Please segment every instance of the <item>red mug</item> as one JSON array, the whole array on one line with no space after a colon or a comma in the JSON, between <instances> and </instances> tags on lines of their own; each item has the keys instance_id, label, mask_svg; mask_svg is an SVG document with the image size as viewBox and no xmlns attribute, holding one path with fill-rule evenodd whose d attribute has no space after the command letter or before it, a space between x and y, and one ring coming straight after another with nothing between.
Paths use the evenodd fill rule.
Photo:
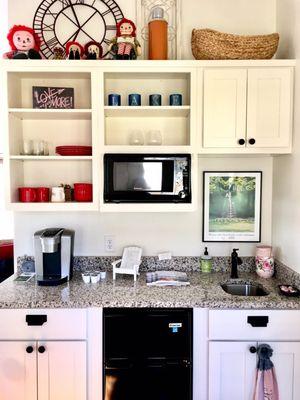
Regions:
<instances>
[{"instance_id":1,"label":"red mug","mask_svg":"<svg viewBox=\"0 0 300 400\"><path fill-rule=\"evenodd\" d=\"M20 188L19 189L19 201L22 202L36 202L37 200L37 192L36 188L26 187L22 187Z\"/></svg>"},{"instance_id":2,"label":"red mug","mask_svg":"<svg viewBox=\"0 0 300 400\"><path fill-rule=\"evenodd\" d=\"M80 202L91 202L93 197L93 185L88 183L75 183L74 186L74 197L75 201Z\"/></svg>"},{"instance_id":3,"label":"red mug","mask_svg":"<svg viewBox=\"0 0 300 400\"><path fill-rule=\"evenodd\" d=\"M36 189L37 197L37 202L49 202L50 200L50 192L49 188L45 187L40 187Z\"/></svg>"}]
</instances>

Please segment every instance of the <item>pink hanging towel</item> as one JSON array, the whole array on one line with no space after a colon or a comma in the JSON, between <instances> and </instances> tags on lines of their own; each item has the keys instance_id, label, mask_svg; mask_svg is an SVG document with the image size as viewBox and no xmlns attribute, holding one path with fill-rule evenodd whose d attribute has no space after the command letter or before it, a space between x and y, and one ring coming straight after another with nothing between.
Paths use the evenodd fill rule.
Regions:
<instances>
[{"instance_id":1,"label":"pink hanging towel","mask_svg":"<svg viewBox=\"0 0 300 400\"><path fill-rule=\"evenodd\" d=\"M279 396L278 385L274 368L274 366L270 358L272 356L273 352L272 348L266 344L259 345L257 350L258 360L256 376L255 387L254 393L253 400L279 400Z\"/></svg>"}]
</instances>

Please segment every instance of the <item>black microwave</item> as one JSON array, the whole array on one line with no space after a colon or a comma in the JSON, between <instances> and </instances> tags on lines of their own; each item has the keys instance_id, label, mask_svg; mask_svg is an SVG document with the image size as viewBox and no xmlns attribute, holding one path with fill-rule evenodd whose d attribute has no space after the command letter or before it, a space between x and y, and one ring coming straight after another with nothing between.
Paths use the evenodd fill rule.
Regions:
<instances>
[{"instance_id":1,"label":"black microwave","mask_svg":"<svg viewBox=\"0 0 300 400\"><path fill-rule=\"evenodd\" d=\"M191 156L188 154L104 154L104 203L191 203L192 196L191 189Z\"/></svg>"}]
</instances>

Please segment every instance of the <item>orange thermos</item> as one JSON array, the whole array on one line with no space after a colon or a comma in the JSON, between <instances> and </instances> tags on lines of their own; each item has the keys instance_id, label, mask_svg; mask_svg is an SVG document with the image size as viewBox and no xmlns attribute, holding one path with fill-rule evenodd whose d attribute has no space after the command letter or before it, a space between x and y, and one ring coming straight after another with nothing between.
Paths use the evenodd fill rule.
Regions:
<instances>
[{"instance_id":1,"label":"orange thermos","mask_svg":"<svg viewBox=\"0 0 300 400\"><path fill-rule=\"evenodd\" d=\"M164 60L168 59L168 22L164 18L164 12L163 8L159 7L155 7L152 11L150 20L148 24L149 38L149 60Z\"/></svg>"}]
</instances>

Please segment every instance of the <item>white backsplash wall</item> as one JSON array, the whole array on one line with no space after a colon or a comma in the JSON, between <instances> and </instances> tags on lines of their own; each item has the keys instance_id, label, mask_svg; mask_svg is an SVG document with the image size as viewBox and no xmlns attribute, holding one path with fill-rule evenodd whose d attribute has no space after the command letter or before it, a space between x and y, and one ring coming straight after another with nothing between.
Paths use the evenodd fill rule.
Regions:
<instances>
[{"instance_id":1,"label":"white backsplash wall","mask_svg":"<svg viewBox=\"0 0 300 400\"><path fill-rule=\"evenodd\" d=\"M199 158L199 211L188 213L96 213L15 213L15 255L33 255L33 235L35 231L48 227L64 227L76 230L75 241L75 255L120 255L124 246L132 244L141 246L144 250L144 255L155 255L159 252L166 251L171 251L173 255L199 256L203 251L204 245L202 241L202 171L263 171L262 208L262 243L271 244L272 219L272 185L273 163L272 157L213 157ZM208 243L210 253L215 256L229 255L233 247L240 248L240 255L247 256L254 255L256 244ZM104 246L104 234L110 234L115 236L116 249L114 253L105 253Z\"/></svg>"},{"instance_id":2,"label":"white backsplash wall","mask_svg":"<svg viewBox=\"0 0 300 400\"><path fill-rule=\"evenodd\" d=\"M273 237L277 258L300 273L300 187L299 182L300 160L300 56L300 4L299 0L278 0L278 30L281 36L282 44L280 47L280 56L283 58L295 58L297 62L295 75L296 79L295 86L295 101L294 108L295 112L294 123L294 132L293 155L274 157L274 201L273 218L274 222Z\"/></svg>"},{"instance_id":3,"label":"white backsplash wall","mask_svg":"<svg viewBox=\"0 0 300 400\"><path fill-rule=\"evenodd\" d=\"M187 59L192 58L190 47L191 34L192 28L210 28L233 33L242 34L259 34L270 33L276 31L276 0L182 0L182 47L183 51L182 58ZM34 14L41 0L0 0L1 5L8 1L9 25L18 24L27 24L31 26ZM131 19L135 19L136 13L136 0L116 0L122 9L126 17Z\"/></svg>"}]
</instances>

